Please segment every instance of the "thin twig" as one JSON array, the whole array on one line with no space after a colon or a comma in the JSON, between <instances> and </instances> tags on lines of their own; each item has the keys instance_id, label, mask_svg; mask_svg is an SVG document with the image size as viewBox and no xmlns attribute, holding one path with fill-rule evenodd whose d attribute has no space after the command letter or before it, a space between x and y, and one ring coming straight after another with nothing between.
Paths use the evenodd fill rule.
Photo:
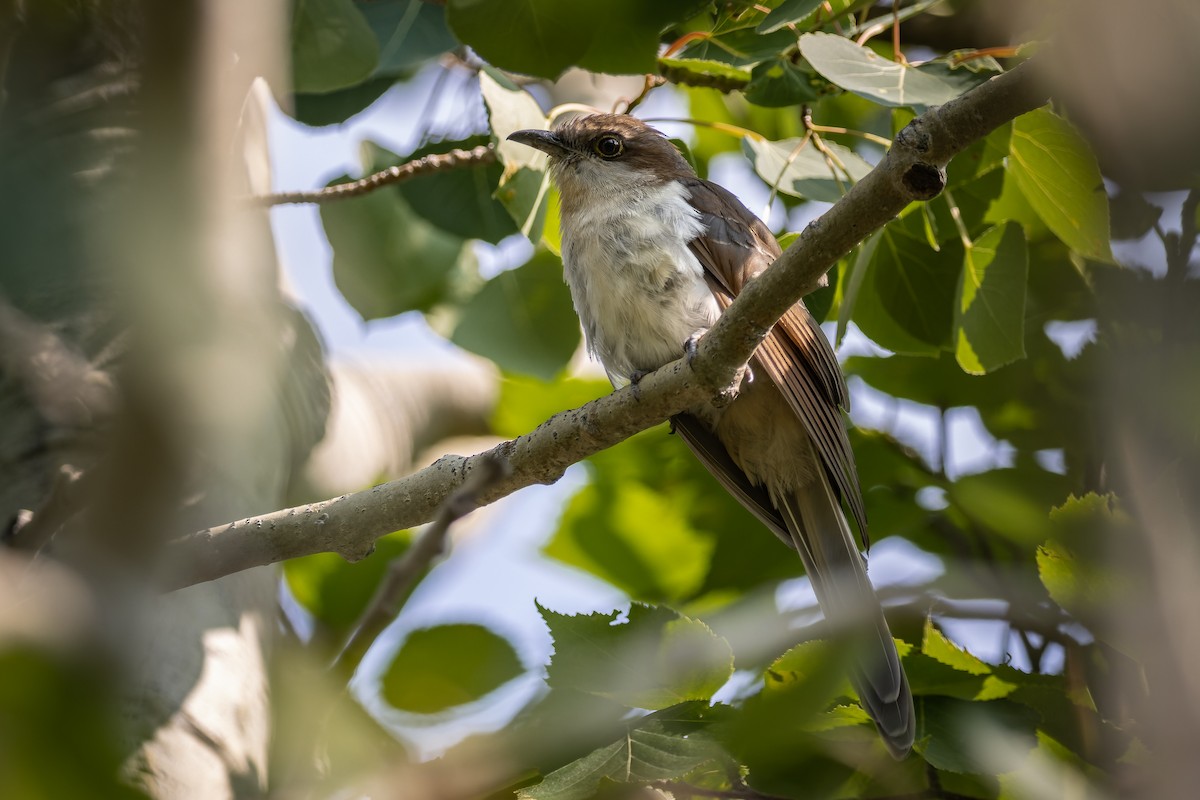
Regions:
<instances>
[{"instance_id":1,"label":"thin twig","mask_svg":"<svg viewBox=\"0 0 1200 800\"><path fill-rule=\"evenodd\" d=\"M480 495L512 471L508 462L496 457L489 457L481 460L460 487L443 502L434 519L406 552L391 563L378 589L330 669L346 668L353 669L374 641L396 617L418 580L444 551L450 525L478 508Z\"/></svg>"},{"instance_id":2,"label":"thin twig","mask_svg":"<svg viewBox=\"0 0 1200 800\"><path fill-rule=\"evenodd\" d=\"M660 76L648 74L644 76L644 84L639 94L630 100L626 101L622 113L629 114L644 101L650 91L664 84L666 80ZM620 101L614 106L614 113L620 105Z\"/></svg>"},{"instance_id":3,"label":"thin twig","mask_svg":"<svg viewBox=\"0 0 1200 800\"><path fill-rule=\"evenodd\" d=\"M428 155L400 165L394 166L355 181L314 190L288 192L250 197L254 205L271 206L285 204L321 203L361 196L386 186L397 184L417 176L495 162L497 157L493 145L481 145L469 150L455 149L445 153Z\"/></svg>"}]
</instances>

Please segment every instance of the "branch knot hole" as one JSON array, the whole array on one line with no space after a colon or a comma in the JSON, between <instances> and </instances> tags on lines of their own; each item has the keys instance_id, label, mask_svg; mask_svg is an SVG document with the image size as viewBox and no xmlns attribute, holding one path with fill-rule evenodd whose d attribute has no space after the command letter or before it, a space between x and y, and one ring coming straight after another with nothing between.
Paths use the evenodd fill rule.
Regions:
<instances>
[{"instance_id":1,"label":"branch knot hole","mask_svg":"<svg viewBox=\"0 0 1200 800\"><path fill-rule=\"evenodd\" d=\"M943 170L929 164L918 162L912 165L903 175L902 180L905 187L917 200L926 201L933 199L946 187L946 174Z\"/></svg>"}]
</instances>

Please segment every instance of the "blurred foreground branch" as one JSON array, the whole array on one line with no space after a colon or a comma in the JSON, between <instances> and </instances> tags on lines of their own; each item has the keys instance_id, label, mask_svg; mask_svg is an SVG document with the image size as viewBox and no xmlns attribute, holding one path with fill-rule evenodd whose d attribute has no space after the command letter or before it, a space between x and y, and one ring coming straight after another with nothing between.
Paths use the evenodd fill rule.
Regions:
<instances>
[{"instance_id":1,"label":"blurred foreground branch","mask_svg":"<svg viewBox=\"0 0 1200 800\"><path fill-rule=\"evenodd\" d=\"M483 458L470 475L446 500L439 509L435 518L411 547L400 557L394 560L372 599L332 665L333 669L344 668L351 672L370 646L396 616L413 588L432 563L445 549L446 538L451 525L477 508L480 495L510 471L508 463L496 458Z\"/></svg>"},{"instance_id":2,"label":"blurred foreground branch","mask_svg":"<svg viewBox=\"0 0 1200 800\"><path fill-rule=\"evenodd\" d=\"M555 483L567 467L662 421L684 409L704 402L727 403L736 393L744 364L780 316L803 296L817 287L819 279L842 257L913 202L930 200L945 187L945 166L952 157L1005 122L1042 105L1047 98L1029 61L943 105L927 111L905 127L881 162L826 213L812 223L769 269L752 281L700 342L694 358L674 361L641 380L636 392L628 386L576 409L557 414L531 432L474 457L447 455L426 469L405 478L334 499L242 520L186 535L168 544L161 585L171 590L253 567L320 552L336 552L353 561L371 554L376 537L429 521L450 495L488 459L510 463L512 471L479 494L479 502L485 505L528 485Z\"/></svg>"}]
</instances>

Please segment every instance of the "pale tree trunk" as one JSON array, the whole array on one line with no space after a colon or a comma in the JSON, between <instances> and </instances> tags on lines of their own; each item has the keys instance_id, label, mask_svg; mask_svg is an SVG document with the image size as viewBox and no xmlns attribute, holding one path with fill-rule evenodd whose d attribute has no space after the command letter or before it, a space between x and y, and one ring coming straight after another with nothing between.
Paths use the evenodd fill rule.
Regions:
<instances>
[{"instance_id":1,"label":"pale tree trunk","mask_svg":"<svg viewBox=\"0 0 1200 800\"><path fill-rule=\"evenodd\" d=\"M0 46L12 44L7 72L0 71L8 102L0 111L0 463L0 515L6 524L32 508L34 521L62 517L49 553L71 566L92 591L103 642L121 669L128 777L155 798L257 796L269 776L270 698L267 667L277 620L275 571L264 567L162 596L153 587L156 548L170 536L281 507L288 498L314 498L399 474L435 436L479 430L494 400L494 376L483 367L461 366L409 374L399 368L339 367L329 372L309 322L284 303L265 211L243 202L248 193L266 191L265 88L255 78L286 87L287 2L80 3L71 8L0 3ZM65 464L82 479L55 478ZM0 647L5 639L8 617L0 618Z\"/></svg>"}]
</instances>

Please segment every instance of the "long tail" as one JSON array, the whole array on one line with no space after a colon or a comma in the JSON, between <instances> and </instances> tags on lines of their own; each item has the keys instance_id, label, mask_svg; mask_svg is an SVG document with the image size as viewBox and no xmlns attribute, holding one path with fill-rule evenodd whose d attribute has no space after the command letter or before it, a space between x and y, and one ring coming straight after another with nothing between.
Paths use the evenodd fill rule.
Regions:
<instances>
[{"instance_id":1,"label":"long tail","mask_svg":"<svg viewBox=\"0 0 1200 800\"><path fill-rule=\"evenodd\" d=\"M782 515L800 555L826 617L833 623L871 631L862 648L853 682L865 709L874 721L889 752L899 760L907 755L914 741L915 719L912 695L882 609L867 576L865 562L827 478L820 469L820 479L779 503Z\"/></svg>"}]
</instances>

